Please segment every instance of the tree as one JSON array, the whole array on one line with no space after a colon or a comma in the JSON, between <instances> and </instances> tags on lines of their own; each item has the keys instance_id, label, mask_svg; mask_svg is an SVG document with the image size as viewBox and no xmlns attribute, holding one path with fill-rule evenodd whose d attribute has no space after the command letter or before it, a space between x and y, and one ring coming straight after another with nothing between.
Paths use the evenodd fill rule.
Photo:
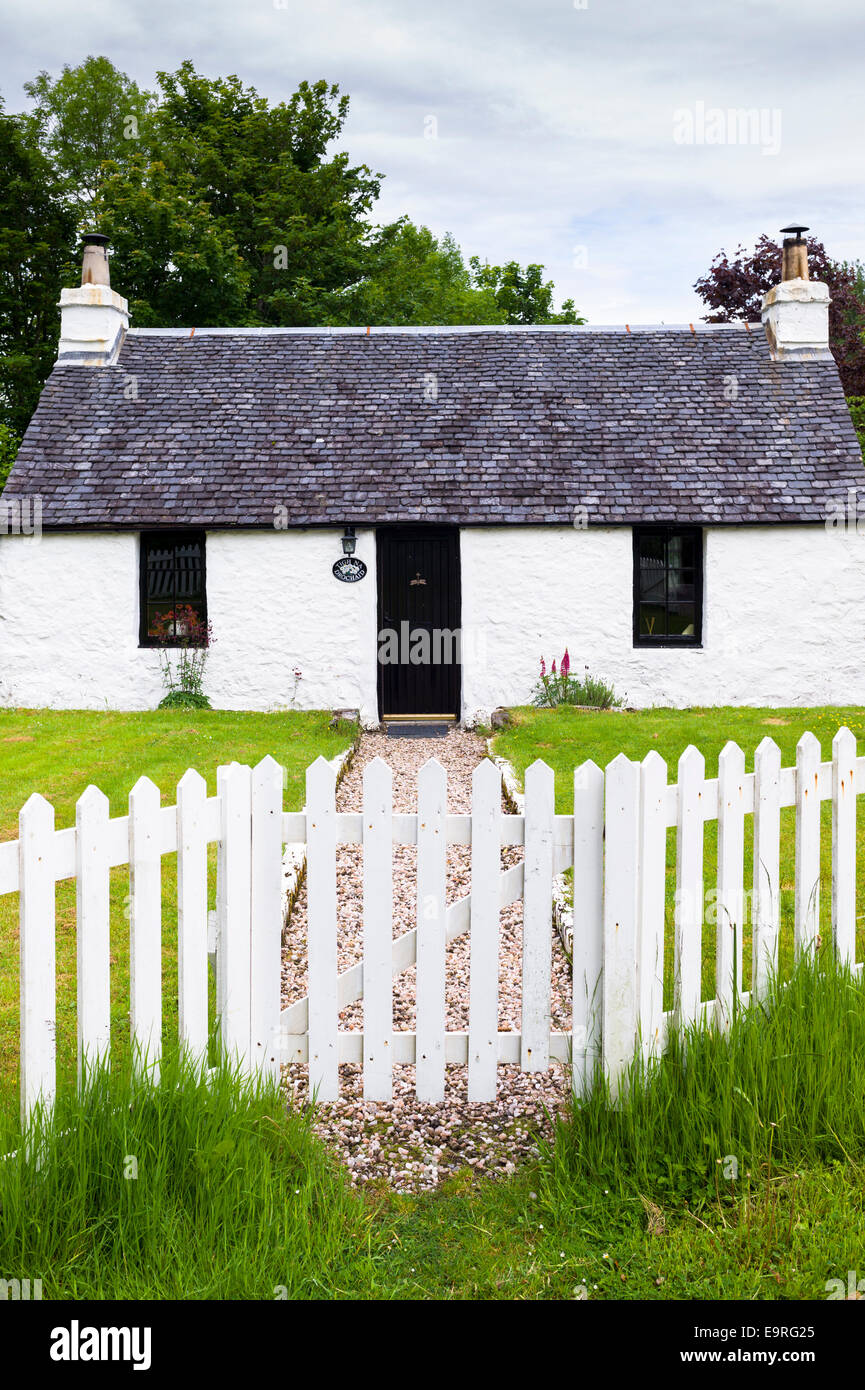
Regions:
<instances>
[{"instance_id":1,"label":"tree","mask_svg":"<svg viewBox=\"0 0 865 1390\"><path fill-rule=\"evenodd\" d=\"M380 178L363 165L352 166L345 152L328 156L328 147L341 131L348 112L348 99L335 84L302 82L289 101L272 106L235 76L212 80L197 73L188 61L175 74L158 73L162 99L155 120L154 151L172 173L188 171L212 214L232 234L249 274L248 322L288 326L329 322L346 290L363 279L373 264L375 235L368 219L380 191Z\"/></svg>"},{"instance_id":2,"label":"tree","mask_svg":"<svg viewBox=\"0 0 865 1390\"><path fill-rule=\"evenodd\" d=\"M27 142L25 124L5 114L0 106L0 420L15 435L22 435L38 400L41 387L55 359L59 332L59 298L62 285L74 283L71 256L75 227L75 215L55 193L51 166L39 151Z\"/></svg>"},{"instance_id":3,"label":"tree","mask_svg":"<svg viewBox=\"0 0 865 1390\"><path fill-rule=\"evenodd\" d=\"M554 285L552 281L543 282L543 266L532 263L523 271L518 262L512 261L501 267L482 264L477 256L472 256L470 263L476 287L491 291L508 324L537 324L550 323L583 324L585 320L577 315L573 299L564 301L560 313L555 313L553 309Z\"/></svg>"},{"instance_id":4,"label":"tree","mask_svg":"<svg viewBox=\"0 0 865 1390\"><path fill-rule=\"evenodd\" d=\"M827 283L831 299L829 318L831 348L837 362L846 396L865 396L865 284L862 266L832 261L822 243L814 238L807 238L810 278ZM722 250L714 258L707 274L697 281L694 288L712 312L704 316L707 322L721 323L735 320L759 322L763 295L781 281L781 246L763 234L750 254L741 245L732 259Z\"/></svg>"},{"instance_id":5,"label":"tree","mask_svg":"<svg viewBox=\"0 0 865 1390\"><path fill-rule=\"evenodd\" d=\"M216 326L246 324L249 275L230 230L213 216L192 176L178 172L169 173L163 164L139 157L124 171L108 163L96 207L100 228L112 242L112 281L129 301L132 321L139 326Z\"/></svg>"},{"instance_id":6,"label":"tree","mask_svg":"<svg viewBox=\"0 0 865 1390\"><path fill-rule=\"evenodd\" d=\"M90 56L78 67L65 66L56 80L45 70L23 88L36 104L29 118L36 141L55 169L58 187L85 218L91 211L99 195L106 161L122 166L131 161L146 133L153 97L112 64L108 58Z\"/></svg>"},{"instance_id":7,"label":"tree","mask_svg":"<svg viewBox=\"0 0 865 1390\"><path fill-rule=\"evenodd\" d=\"M405 219L382 229L369 275L346 293L338 306L334 306L332 321L345 324L396 325L453 324L486 324L506 322L504 311L498 306L492 290L477 288L456 243L448 234L438 241L427 227L417 227Z\"/></svg>"}]
</instances>

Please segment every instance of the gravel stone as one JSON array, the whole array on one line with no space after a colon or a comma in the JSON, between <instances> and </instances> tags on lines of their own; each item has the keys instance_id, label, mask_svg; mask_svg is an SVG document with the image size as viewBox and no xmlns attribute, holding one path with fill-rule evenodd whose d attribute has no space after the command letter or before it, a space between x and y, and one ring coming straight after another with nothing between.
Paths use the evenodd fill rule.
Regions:
<instances>
[{"instance_id":1,"label":"gravel stone","mask_svg":"<svg viewBox=\"0 0 865 1390\"><path fill-rule=\"evenodd\" d=\"M466 1066L447 1066L445 1100L440 1105L420 1104L415 1095L415 1067L395 1064L392 1102L364 1103L361 1066L351 1063L340 1066L340 1100L316 1108L314 1127L321 1138L339 1153L354 1186L382 1180L398 1192L434 1189L442 1179L468 1166L477 1173L507 1175L526 1157L536 1153L538 1136L548 1134L569 1093L568 1069L554 1062L547 1073L524 1073L516 1066L499 1066L497 1099L489 1104L468 1104ZM486 754L483 740L468 731L454 730L444 739L394 739L378 733L364 734L353 762L336 795L339 811L361 810L363 768L380 755L393 769L394 811L416 812L416 778L421 765L434 756L448 771L448 811L457 815L471 810L471 773ZM362 846L341 844L337 849L338 961L341 972L362 958ZM522 902L502 909L499 984L499 1029L519 1031L521 1015ZM307 898L304 885L293 909L283 942L282 1007L306 995ZM454 1032L468 1029L469 979L469 933L447 947L446 986L447 1028ZM416 847L394 845L393 932L397 937L415 926ZM569 965L557 934L552 935L552 1029L566 1031L570 1028L571 992ZM415 1030L415 967L394 978L394 1030ZM448 905L470 891L470 846L448 847ZM284 1068L284 1081L295 1105L309 1102L307 1068L295 1063ZM340 1031L362 1030L362 1001L348 1006L340 1015ZM519 846L502 848L502 869L520 861L523 851Z\"/></svg>"}]
</instances>

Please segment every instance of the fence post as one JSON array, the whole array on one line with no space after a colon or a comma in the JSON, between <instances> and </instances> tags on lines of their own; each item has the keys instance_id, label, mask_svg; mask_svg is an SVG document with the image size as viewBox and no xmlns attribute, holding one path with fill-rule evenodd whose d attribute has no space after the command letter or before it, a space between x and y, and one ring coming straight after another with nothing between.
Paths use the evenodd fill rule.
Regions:
<instances>
[{"instance_id":1,"label":"fence post","mask_svg":"<svg viewBox=\"0 0 865 1390\"><path fill-rule=\"evenodd\" d=\"M418 1101L437 1104L444 1100L445 1080L446 983L445 973L446 951L445 929L447 844L446 835L447 773L437 760L431 759L421 768L418 779L417 924L416 1090Z\"/></svg>"},{"instance_id":2,"label":"fence post","mask_svg":"<svg viewBox=\"0 0 865 1390\"><path fill-rule=\"evenodd\" d=\"M796 753L795 926L795 953L797 958L804 952L809 952L816 947L820 922L820 847L821 835L820 766L821 752L819 742L813 733L806 732L798 742Z\"/></svg>"},{"instance_id":3,"label":"fence post","mask_svg":"<svg viewBox=\"0 0 865 1390\"><path fill-rule=\"evenodd\" d=\"M76 803L75 871L76 879L77 1032L78 1038L78 1086L83 1085L89 1069L108 1058L110 1043L110 936L108 840L109 800L97 787L90 784Z\"/></svg>"},{"instance_id":4,"label":"fence post","mask_svg":"<svg viewBox=\"0 0 865 1390\"><path fill-rule=\"evenodd\" d=\"M677 859L675 917L675 1014L677 1025L688 1025L697 1021L701 997L701 958L703 915L704 818L703 813L703 797L705 778L705 761L698 749L691 744L682 754L678 763Z\"/></svg>"},{"instance_id":5,"label":"fence post","mask_svg":"<svg viewBox=\"0 0 865 1390\"><path fill-rule=\"evenodd\" d=\"M22 1126L26 1124L34 1108L41 1103L49 1109L53 1107L56 1090L55 894L54 861L54 811L52 806L38 794L32 794L19 813L19 940L20 962L20 1101Z\"/></svg>"},{"instance_id":6,"label":"fence post","mask_svg":"<svg viewBox=\"0 0 865 1390\"><path fill-rule=\"evenodd\" d=\"M283 769L269 754L252 770L251 893L251 947L250 1054L253 1067L271 1077L278 1077L280 1060L278 1042L281 985L281 954L283 921L282 898L282 827Z\"/></svg>"},{"instance_id":7,"label":"fence post","mask_svg":"<svg viewBox=\"0 0 865 1390\"><path fill-rule=\"evenodd\" d=\"M640 765L620 754L606 767L605 790L605 832L603 942L603 1013L602 1042L604 1066L614 1098L618 1095L635 1054L637 1031L636 959L639 898Z\"/></svg>"},{"instance_id":8,"label":"fence post","mask_svg":"<svg viewBox=\"0 0 865 1390\"><path fill-rule=\"evenodd\" d=\"M309 1091L322 1103L334 1101L339 1098L337 907L336 872L335 770L330 763L320 756L306 771L308 941L308 989Z\"/></svg>"},{"instance_id":9,"label":"fence post","mask_svg":"<svg viewBox=\"0 0 865 1390\"><path fill-rule=\"evenodd\" d=\"M752 964L752 989L757 999L764 997L771 977L777 969L778 955L780 875L780 790L781 750L774 741L766 736L757 748L755 758L753 863Z\"/></svg>"},{"instance_id":10,"label":"fence post","mask_svg":"<svg viewBox=\"0 0 865 1390\"><path fill-rule=\"evenodd\" d=\"M188 769L177 785L178 994L178 1028L181 1042L196 1065L206 1062L208 1045L208 995L207 906L208 872L206 829L204 822L207 791L204 778L194 769Z\"/></svg>"},{"instance_id":11,"label":"fence post","mask_svg":"<svg viewBox=\"0 0 865 1390\"><path fill-rule=\"evenodd\" d=\"M666 820L667 765L656 751L651 751L641 763L639 864L640 868L639 932L637 959L637 988L639 1027L643 1055L647 1059L655 1055L659 1047L663 1009L664 951L667 829Z\"/></svg>"},{"instance_id":12,"label":"fence post","mask_svg":"<svg viewBox=\"0 0 865 1390\"><path fill-rule=\"evenodd\" d=\"M469 1103L481 1103L494 1100L496 1095L498 1055L498 988L500 927L501 819L501 774L491 760L485 758L474 770L472 780L470 975L468 1096Z\"/></svg>"},{"instance_id":13,"label":"fence post","mask_svg":"<svg viewBox=\"0 0 865 1390\"><path fill-rule=\"evenodd\" d=\"M732 1020L735 997L742 992L742 941L744 890L744 796L745 761L744 752L733 742L727 742L719 757L718 794L718 840L716 914L716 1019L719 1027L727 1028Z\"/></svg>"},{"instance_id":14,"label":"fence post","mask_svg":"<svg viewBox=\"0 0 865 1390\"><path fill-rule=\"evenodd\" d=\"M365 1101L392 1100L393 967L392 882L393 859L392 800L392 771L384 760L377 756L363 770L363 1031L363 1092Z\"/></svg>"},{"instance_id":15,"label":"fence post","mask_svg":"<svg viewBox=\"0 0 865 1390\"><path fill-rule=\"evenodd\" d=\"M856 738L847 727L842 727L835 735L832 745L832 928L834 948L838 961L852 965L855 961L856 894Z\"/></svg>"},{"instance_id":16,"label":"fence post","mask_svg":"<svg viewBox=\"0 0 865 1390\"><path fill-rule=\"evenodd\" d=\"M220 1039L226 1057L248 1070L250 1048L251 912L251 769L234 762L217 770L217 789L220 802L220 823L223 854L221 866L223 877L220 906L219 949L217 960L217 990Z\"/></svg>"},{"instance_id":17,"label":"fence post","mask_svg":"<svg viewBox=\"0 0 865 1390\"><path fill-rule=\"evenodd\" d=\"M583 1098L588 1095L601 1048L603 977L604 813L604 772L593 761L585 761L574 772L574 834L572 966L572 1080L575 1093Z\"/></svg>"},{"instance_id":18,"label":"fence post","mask_svg":"<svg viewBox=\"0 0 865 1390\"><path fill-rule=\"evenodd\" d=\"M131 1027L135 1066L150 1073L152 1081L158 1081L161 1052L162 1003L161 956L161 861L159 828L160 792L148 777L140 777L129 794L130 959Z\"/></svg>"},{"instance_id":19,"label":"fence post","mask_svg":"<svg viewBox=\"0 0 865 1390\"><path fill-rule=\"evenodd\" d=\"M543 761L537 760L528 767L525 774L524 818L525 832L521 1028L521 1070L526 1071L546 1071L549 1066L551 1011L552 902L555 800L554 773Z\"/></svg>"}]
</instances>

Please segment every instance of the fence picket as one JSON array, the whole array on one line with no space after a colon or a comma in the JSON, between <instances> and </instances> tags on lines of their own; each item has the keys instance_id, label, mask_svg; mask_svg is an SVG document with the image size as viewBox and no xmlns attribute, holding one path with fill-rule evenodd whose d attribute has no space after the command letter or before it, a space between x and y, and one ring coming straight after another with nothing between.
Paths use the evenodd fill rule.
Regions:
<instances>
[{"instance_id":1,"label":"fence picket","mask_svg":"<svg viewBox=\"0 0 865 1390\"><path fill-rule=\"evenodd\" d=\"M108 835L109 800L97 787L90 785L76 802L76 840L75 844L76 912L78 1083L80 1088L89 1070L108 1057L110 1048L110 937Z\"/></svg>"},{"instance_id":2,"label":"fence picket","mask_svg":"<svg viewBox=\"0 0 865 1390\"><path fill-rule=\"evenodd\" d=\"M806 732L798 742L796 754L796 830L795 853L795 953L796 957L815 948L819 932L820 914L820 841L821 837L820 766L820 743L812 733Z\"/></svg>"},{"instance_id":3,"label":"fence picket","mask_svg":"<svg viewBox=\"0 0 865 1390\"><path fill-rule=\"evenodd\" d=\"M525 862L523 917L521 1009L521 1070L526 1071L546 1071L549 1066L549 1041L551 1021L552 904L555 797L554 772L543 761L537 760L528 767L525 774Z\"/></svg>"},{"instance_id":4,"label":"fence picket","mask_svg":"<svg viewBox=\"0 0 865 1390\"><path fill-rule=\"evenodd\" d=\"M34 1109L42 1103L48 1110L53 1106L56 1090L55 882L53 870L54 826L54 808L43 798L34 792L19 813L19 836L20 1066L20 1093L21 1123L25 1126Z\"/></svg>"},{"instance_id":5,"label":"fence picket","mask_svg":"<svg viewBox=\"0 0 865 1390\"><path fill-rule=\"evenodd\" d=\"M856 738L847 727L842 727L835 735L832 745L832 930L834 947L838 961L851 965L855 962L856 894Z\"/></svg>"},{"instance_id":6,"label":"fence picket","mask_svg":"<svg viewBox=\"0 0 865 1390\"><path fill-rule=\"evenodd\" d=\"M604 772L593 761L585 761L574 773L574 827L572 973L572 1083L577 1096L588 1096L601 1048L603 973L603 898Z\"/></svg>"},{"instance_id":7,"label":"fence picket","mask_svg":"<svg viewBox=\"0 0 865 1390\"><path fill-rule=\"evenodd\" d=\"M472 780L471 902L468 1096L470 1103L495 1100L497 1086L499 941L500 935L498 882L500 874L501 773L489 759L485 759L474 770Z\"/></svg>"},{"instance_id":8,"label":"fence picket","mask_svg":"<svg viewBox=\"0 0 865 1390\"><path fill-rule=\"evenodd\" d=\"M223 883L220 903L219 948L217 959L217 993L220 1041L227 1056L246 1064L250 1057L251 928L251 768L234 762L217 770L217 790L220 802Z\"/></svg>"},{"instance_id":9,"label":"fence picket","mask_svg":"<svg viewBox=\"0 0 865 1390\"><path fill-rule=\"evenodd\" d=\"M282 825L283 769L271 756L265 756L252 771L251 892L251 952L250 1053L253 1065L265 1074L275 1077L279 1074L278 1038L281 984L281 956L283 917L282 890Z\"/></svg>"},{"instance_id":10,"label":"fence picket","mask_svg":"<svg viewBox=\"0 0 865 1390\"><path fill-rule=\"evenodd\" d=\"M614 1097L619 1094L626 1069L633 1060L637 1031L637 990L636 967L639 902L640 765L621 754L606 767L603 942L604 972L602 1042L604 1068Z\"/></svg>"},{"instance_id":11,"label":"fence picket","mask_svg":"<svg viewBox=\"0 0 865 1390\"><path fill-rule=\"evenodd\" d=\"M767 991L770 978L777 969L780 901L780 792L781 750L774 741L766 736L757 748L755 758L753 857L752 988L757 998L763 997Z\"/></svg>"},{"instance_id":12,"label":"fence picket","mask_svg":"<svg viewBox=\"0 0 865 1390\"><path fill-rule=\"evenodd\" d=\"M129 794L130 967L131 1031L137 1066L147 1069L154 1081L158 1079L161 1051L162 1007L161 952L161 905L160 792L148 777L140 777Z\"/></svg>"},{"instance_id":13,"label":"fence picket","mask_svg":"<svg viewBox=\"0 0 865 1390\"><path fill-rule=\"evenodd\" d=\"M204 822L207 793L205 779L196 771L190 768L178 782L177 792L178 994L178 1022L179 1038L194 1063L201 1064L207 1060L208 1041L207 877L208 873L206 828Z\"/></svg>"},{"instance_id":14,"label":"fence picket","mask_svg":"<svg viewBox=\"0 0 865 1390\"><path fill-rule=\"evenodd\" d=\"M639 931L637 957L637 988L639 1028L644 1058L656 1055L659 1047L663 1015L663 997L667 830L666 821L667 765L656 751L651 751L641 763L639 860L640 871Z\"/></svg>"},{"instance_id":15,"label":"fence picket","mask_svg":"<svg viewBox=\"0 0 865 1390\"><path fill-rule=\"evenodd\" d=\"M308 965L309 1000L309 1090L322 1102L332 1102L339 1098L339 1075L337 978L338 974L337 929L335 773L332 764L320 756L306 771L307 831Z\"/></svg>"},{"instance_id":16,"label":"fence picket","mask_svg":"<svg viewBox=\"0 0 865 1390\"><path fill-rule=\"evenodd\" d=\"M447 846L445 828L447 797L447 773L439 762L430 758L419 771L418 784L417 909L416 1029L417 1033L416 1088L418 1100L428 1103L439 1103L444 1099L445 1083L446 979L445 931Z\"/></svg>"},{"instance_id":17,"label":"fence picket","mask_svg":"<svg viewBox=\"0 0 865 1390\"><path fill-rule=\"evenodd\" d=\"M701 1001L701 977L704 879L704 826L702 801L705 781L705 761L698 749L691 744L679 758L678 768L677 861L674 941L675 947L675 1013L678 1024L685 1025L696 1022Z\"/></svg>"},{"instance_id":18,"label":"fence picket","mask_svg":"<svg viewBox=\"0 0 865 1390\"><path fill-rule=\"evenodd\" d=\"M733 1015L734 1000L742 990L742 946L744 895L744 800L745 754L734 742L727 742L719 757L718 792L718 837L716 919L716 987L715 1014L719 1027L728 1027Z\"/></svg>"},{"instance_id":19,"label":"fence picket","mask_svg":"<svg viewBox=\"0 0 865 1390\"><path fill-rule=\"evenodd\" d=\"M363 1093L366 1101L392 1100L392 1057L391 1036L393 1031L392 976L392 771L380 757L376 757L363 770L363 951L364 985L363 1010L364 1048Z\"/></svg>"}]
</instances>

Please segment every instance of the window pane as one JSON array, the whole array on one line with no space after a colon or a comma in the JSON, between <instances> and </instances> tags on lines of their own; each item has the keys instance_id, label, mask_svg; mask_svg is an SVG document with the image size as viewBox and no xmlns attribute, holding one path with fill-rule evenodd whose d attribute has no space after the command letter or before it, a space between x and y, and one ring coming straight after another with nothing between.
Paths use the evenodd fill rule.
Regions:
<instances>
[{"instance_id":1,"label":"window pane","mask_svg":"<svg viewBox=\"0 0 865 1390\"><path fill-rule=\"evenodd\" d=\"M663 565L666 559L666 544L664 536L659 533L644 533L639 536L639 552L642 563L649 561Z\"/></svg>"},{"instance_id":2,"label":"window pane","mask_svg":"<svg viewBox=\"0 0 865 1390\"><path fill-rule=\"evenodd\" d=\"M641 603L639 610L639 631L642 636L653 637L666 636L666 611L663 605Z\"/></svg>"},{"instance_id":3,"label":"window pane","mask_svg":"<svg viewBox=\"0 0 865 1390\"><path fill-rule=\"evenodd\" d=\"M695 551L696 537L690 534L677 533L670 536L668 543L668 562L670 566L676 566L693 567L696 562Z\"/></svg>"},{"instance_id":4,"label":"window pane","mask_svg":"<svg viewBox=\"0 0 865 1390\"><path fill-rule=\"evenodd\" d=\"M682 601L693 603L695 596L695 572L691 569L670 569L668 579L668 598L671 602Z\"/></svg>"},{"instance_id":5,"label":"window pane","mask_svg":"<svg viewBox=\"0 0 865 1390\"><path fill-rule=\"evenodd\" d=\"M670 603L668 610L668 635L683 636L695 636L696 609L693 603Z\"/></svg>"}]
</instances>

